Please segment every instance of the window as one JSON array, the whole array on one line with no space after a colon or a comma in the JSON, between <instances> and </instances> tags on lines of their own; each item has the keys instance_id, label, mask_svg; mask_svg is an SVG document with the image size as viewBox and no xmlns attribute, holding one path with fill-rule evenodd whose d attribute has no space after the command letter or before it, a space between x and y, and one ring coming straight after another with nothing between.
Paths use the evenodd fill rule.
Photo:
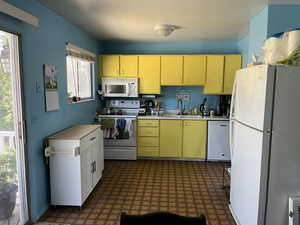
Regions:
<instances>
[{"instance_id":1,"label":"window","mask_svg":"<svg viewBox=\"0 0 300 225\"><path fill-rule=\"evenodd\" d=\"M67 49L68 54L66 58L67 68L67 88L69 100L71 102L77 102L82 100L91 99L93 98L93 89L94 67L94 58L84 53L78 51L78 48L74 52L74 47L71 49L68 44Z\"/></svg>"}]
</instances>

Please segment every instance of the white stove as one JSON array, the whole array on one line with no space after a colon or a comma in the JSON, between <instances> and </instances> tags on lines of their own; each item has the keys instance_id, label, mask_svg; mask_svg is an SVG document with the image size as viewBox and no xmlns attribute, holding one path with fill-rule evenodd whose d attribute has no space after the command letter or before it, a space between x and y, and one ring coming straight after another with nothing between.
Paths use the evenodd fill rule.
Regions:
<instances>
[{"instance_id":1,"label":"white stove","mask_svg":"<svg viewBox=\"0 0 300 225\"><path fill-rule=\"evenodd\" d=\"M99 122L102 124L104 133L104 155L105 159L124 160L137 160L137 124L136 126L137 117L140 106L140 102L137 100L107 100L106 105L105 103L106 108L110 108L114 111L118 111L123 113L120 115L99 115L98 118Z\"/></svg>"}]
</instances>

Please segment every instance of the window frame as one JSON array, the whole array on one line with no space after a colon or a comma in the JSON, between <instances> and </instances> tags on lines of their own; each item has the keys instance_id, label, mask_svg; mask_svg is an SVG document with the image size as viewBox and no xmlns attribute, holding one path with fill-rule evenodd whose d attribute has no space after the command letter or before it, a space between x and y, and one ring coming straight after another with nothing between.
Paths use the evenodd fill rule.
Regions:
<instances>
[{"instance_id":1,"label":"window frame","mask_svg":"<svg viewBox=\"0 0 300 225\"><path fill-rule=\"evenodd\" d=\"M82 102L93 101L95 100L95 61L91 60L87 60L80 57L78 57L66 54L66 75L67 91L67 95L68 103L70 104L74 104ZM68 57L71 57L76 58L77 76L76 75L77 82L79 82L79 78L78 73L79 69L78 68L78 60L87 61L90 65L90 84L91 96L83 98L82 98L79 96L75 96L80 98L79 100L73 101L73 96L69 96L68 92L69 88L68 82L69 84L68 67Z\"/></svg>"}]
</instances>

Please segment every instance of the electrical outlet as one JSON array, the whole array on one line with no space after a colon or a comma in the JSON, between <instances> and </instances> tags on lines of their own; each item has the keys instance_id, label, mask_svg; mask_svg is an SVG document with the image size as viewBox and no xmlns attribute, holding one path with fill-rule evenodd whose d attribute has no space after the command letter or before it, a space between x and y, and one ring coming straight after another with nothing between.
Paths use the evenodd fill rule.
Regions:
<instances>
[{"instance_id":1,"label":"electrical outlet","mask_svg":"<svg viewBox=\"0 0 300 225\"><path fill-rule=\"evenodd\" d=\"M36 94L40 94L41 92L41 87L38 82L37 80L36 83Z\"/></svg>"}]
</instances>

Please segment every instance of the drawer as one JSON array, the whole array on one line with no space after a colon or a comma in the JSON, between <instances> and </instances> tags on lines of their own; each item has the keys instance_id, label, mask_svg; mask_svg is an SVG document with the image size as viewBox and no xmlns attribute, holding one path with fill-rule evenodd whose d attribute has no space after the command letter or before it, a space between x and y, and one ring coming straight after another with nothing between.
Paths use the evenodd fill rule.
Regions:
<instances>
[{"instance_id":1,"label":"drawer","mask_svg":"<svg viewBox=\"0 0 300 225\"><path fill-rule=\"evenodd\" d=\"M145 119L147 120L138 120L138 126L141 127L159 127L159 120L151 120Z\"/></svg>"},{"instance_id":2,"label":"drawer","mask_svg":"<svg viewBox=\"0 0 300 225\"><path fill-rule=\"evenodd\" d=\"M159 138L157 137L138 137L138 146L141 147L159 147Z\"/></svg>"},{"instance_id":3,"label":"drawer","mask_svg":"<svg viewBox=\"0 0 300 225\"><path fill-rule=\"evenodd\" d=\"M86 147L84 146L88 146L93 142L98 140L96 139L100 137L97 136L99 135L98 130L98 129L95 130L81 139L80 142L81 149L82 148Z\"/></svg>"},{"instance_id":4,"label":"drawer","mask_svg":"<svg viewBox=\"0 0 300 225\"><path fill-rule=\"evenodd\" d=\"M143 157L159 157L159 148L157 147L138 147L138 156Z\"/></svg>"},{"instance_id":5,"label":"drawer","mask_svg":"<svg viewBox=\"0 0 300 225\"><path fill-rule=\"evenodd\" d=\"M139 127L138 130L138 136L149 137L158 137L159 135L159 128L157 127Z\"/></svg>"}]
</instances>

